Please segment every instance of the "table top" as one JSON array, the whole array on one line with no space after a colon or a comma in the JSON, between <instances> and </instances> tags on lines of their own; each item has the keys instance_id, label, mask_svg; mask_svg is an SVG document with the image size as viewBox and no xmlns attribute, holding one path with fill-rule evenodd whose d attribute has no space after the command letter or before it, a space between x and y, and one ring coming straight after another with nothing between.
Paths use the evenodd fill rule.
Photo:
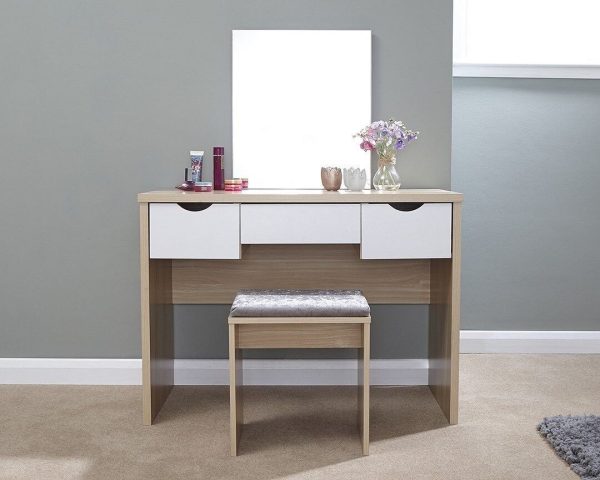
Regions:
<instances>
[{"instance_id":1,"label":"table top","mask_svg":"<svg viewBox=\"0 0 600 480\"><path fill-rule=\"evenodd\" d=\"M211 192L187 192L174 189L170 190L151 191L138 194L137 199L139 203L364 203L425 202L439 203L462 202L464 194L456 192L438 189L402 189L395 191L378 191L372 190L354 191L342 190L335 192L320 190L285 190L249 189L238 192L215 191Z\"/></svg>"}]
</instances>

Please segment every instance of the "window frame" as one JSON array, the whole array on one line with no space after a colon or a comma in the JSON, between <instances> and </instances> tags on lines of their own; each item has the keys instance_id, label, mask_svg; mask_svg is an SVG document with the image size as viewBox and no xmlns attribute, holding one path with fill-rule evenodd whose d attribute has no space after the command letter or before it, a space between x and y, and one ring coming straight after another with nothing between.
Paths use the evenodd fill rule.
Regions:
<instances>
[{"instance_id":1,"label":"window frame","mask_svg":"<svg viewBox=\"0 0 600 480\"><path fill-rule=\"evenodd\" d=\"M453 27L453 77L486 77L509 78L535 78L600 79L600 65L588 64L554 64L538 63L534 64L512 63L491 63L469 62L466 53L467 48L466 29L466 10L468 0L454 0ZM468 61L455 61L456 52L460 52L460 58Z\"/></svg>"}]
</instances>

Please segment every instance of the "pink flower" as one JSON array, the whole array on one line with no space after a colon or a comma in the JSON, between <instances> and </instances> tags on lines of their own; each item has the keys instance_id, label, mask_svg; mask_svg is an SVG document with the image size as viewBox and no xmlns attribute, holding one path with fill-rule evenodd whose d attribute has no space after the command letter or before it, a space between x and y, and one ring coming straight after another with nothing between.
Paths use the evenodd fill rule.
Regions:
<instances>
[{"instance_id":1,"label":"pink flower","mask_svg":"<svg viewBox=\"0 0 600 480\"><path fill-rule=\"evenodd\" d=\"M360 148L364 150L365 151L369 151L374 149L374 146L369 142L365 140L360 144Z\"/></svg>"}]
</instances>

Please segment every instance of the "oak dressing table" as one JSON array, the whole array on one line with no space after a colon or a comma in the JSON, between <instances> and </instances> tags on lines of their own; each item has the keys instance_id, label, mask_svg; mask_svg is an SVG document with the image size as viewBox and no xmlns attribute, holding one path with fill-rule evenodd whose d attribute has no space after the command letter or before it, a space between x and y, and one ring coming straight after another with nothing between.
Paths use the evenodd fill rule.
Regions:
<instances>
[{"instance_id":1,"label":"oak dressing table","mask_svg":"<svg viewBox=\"0 0 600 480\"><path fill-rule=\"evenodd\" d=\"M318 190L246 190L240 193L159 191L138 194L140 222L141 306L143 385L143 423L151 425L173 387L174 361L173 304L231 304L237 291L244 288L361 289L370 304L429 304L429 387L451 425L458 422L458 368L460 309L460 234L462 194L438 189L402 189L394 192L362 191L329 192Z\"/></svg>"}]
</instances>

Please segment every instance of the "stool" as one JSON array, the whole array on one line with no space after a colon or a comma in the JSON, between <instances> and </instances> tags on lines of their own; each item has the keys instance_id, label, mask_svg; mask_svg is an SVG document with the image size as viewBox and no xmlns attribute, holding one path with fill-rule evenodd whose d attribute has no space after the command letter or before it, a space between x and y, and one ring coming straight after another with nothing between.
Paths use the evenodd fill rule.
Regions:
<instances>
[{"instance_id":1,"label":"stool","mask_svg":"<svg viewBox=\"0 0 600 480\"><path fill-rule=\"evenodd\" d=\"M243 422L242 395L243 375L241 349L262 348L358 348L360 353L358 376L358 400L359 406L358 419L363 455L368 455L369 447L369 370L370 348L370 308L364 296L357 290L243 290L236 295L228 320L229 330L230 412L230 449L232 457L237 455Z\"/></svg>"}]
</instances>

